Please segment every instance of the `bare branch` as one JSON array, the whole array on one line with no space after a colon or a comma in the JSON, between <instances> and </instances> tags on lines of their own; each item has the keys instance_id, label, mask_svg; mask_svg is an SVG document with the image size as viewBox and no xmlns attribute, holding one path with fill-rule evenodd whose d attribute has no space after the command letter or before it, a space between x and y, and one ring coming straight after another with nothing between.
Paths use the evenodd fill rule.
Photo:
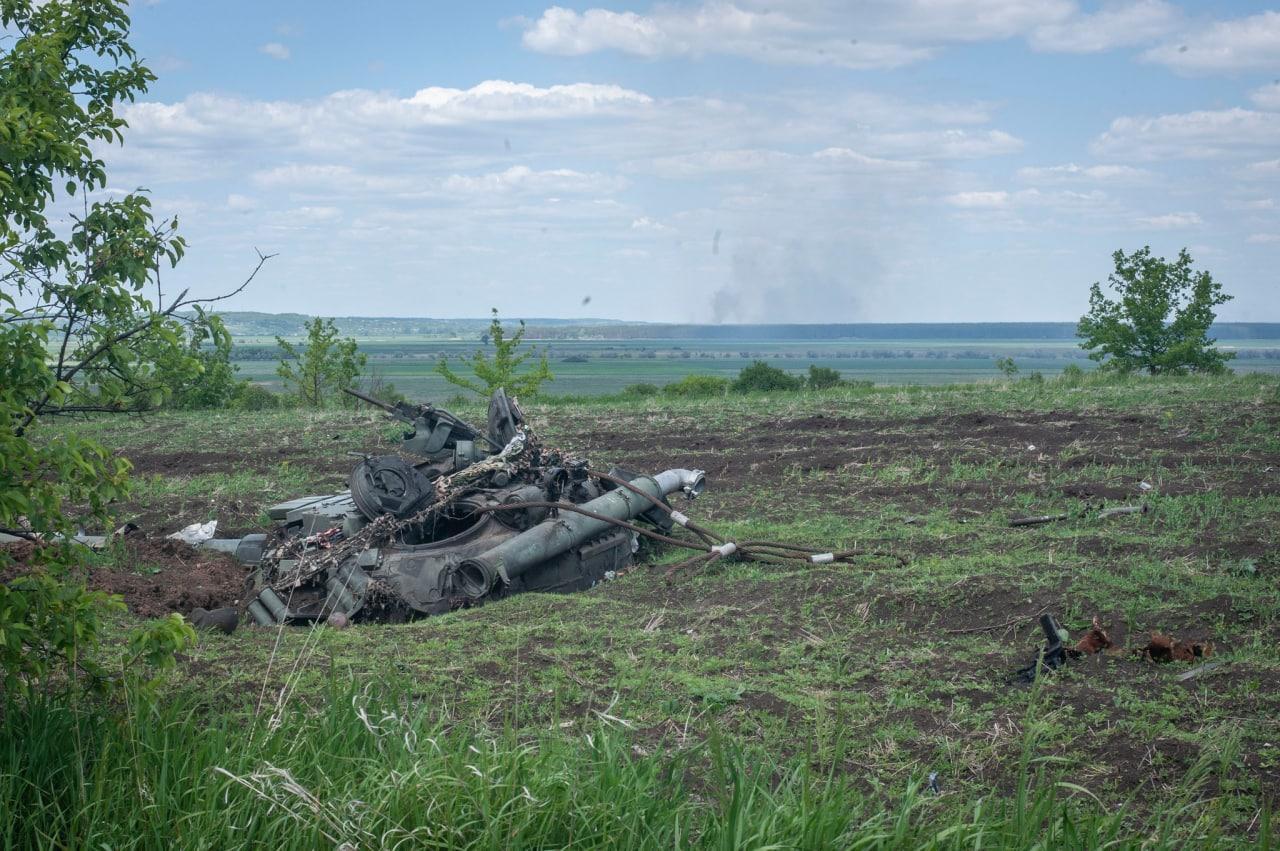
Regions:
<instances>
[{"instance_id":1,"label":"bare branch","mask_svg":"<svg viewBox=\"0 0 1280 851\"><path fill-rule=\"evenodd\" d=\"M248 277L235 289L225 294L205 299L185 299L189 290L183 290L168 308L154 312L132 327L102 340L98 345L76 364L59 377L61 382L68 382L114 346L132 338L151 327L158 318L170 318L182 307L198 304L214 303L235 296L244 290L268 260L277 255L265 255L255 247L258 258L258 262ZM20 437L38 415L67 411L63 406L50 407L48 403L53 396L50 390L37 402L29 407L26 415L14 431ZM103 411L121 411L126 409L121 408L103 407Z\"/></svg>"},{"instance_id":2,"label":"bare branch","mask_svg":"<svg viewBox=\"0 0 1280 851\"><path fill-rule=\"evenodd\" d=\"M23 322L51 321L59 318L66 313L66 308L56 303L48 303L30 307L4 317L0 321L5 324Z\"/></svg>"},{"instance_id":3,"label":"bare branch","mask_svg":"<svg viewBox=\"0 0 1280 851\"><path fill-rule=\"evenodd\" d=\"M278 253L264 255L260 250L254 247L259 259L258 263L246 279L235 289L225 294L213 297L186 301L182 300L186 293L184 292L175 304L182 306L197 304L208 304L224 300L235 296L246 288L267 261L275 257ZM172 305L166 314L170 313L175 309Z\"/></svg>"},{"instance_id":4,"label":"bare branch","mask_svg":"<svg viewBox=\"0 0 1280 851\"><path fill-rule=\"evenodd\" d=\"M53 416L82 413L112 413L135 414L147 413L152 409L145 407L129 407L121 405L66 405L68 406L47 407L39 413L45 416Z\"/></svg>"}]
</instances>

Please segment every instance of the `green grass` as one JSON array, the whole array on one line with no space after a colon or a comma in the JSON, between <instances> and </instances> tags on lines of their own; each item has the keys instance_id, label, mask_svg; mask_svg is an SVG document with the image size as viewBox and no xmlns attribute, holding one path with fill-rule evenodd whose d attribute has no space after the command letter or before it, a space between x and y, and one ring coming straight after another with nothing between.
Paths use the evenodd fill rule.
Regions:
<instances>
[{"instance_id":1,"label":"green grass","mask_svg":"<svg viewBox=\"0 0 1280 851\"><path fill-rule=\"evenodd\" d=\"M704 466L709 491L686 512L736 537L898 553L909 563L871 556L852 567L799 568L736 562L664 580L665 565L682 553L646 552L642 566L593 590L570 596L527 595L406 625L205 635L181 665L159 714L116 726L46 707L41 717L6 711L0 774L0 810L38 815L13 821L10 844L64 846L189 844L222 847L253 842L309 847L325 842L312 815L298 819L211 767L243 777L285 768L331 812L345 813L357 846L395 843L482 847L602 845L645 847L976 847L1219 846L1266 840L1280 784L1280 485L1280 381L1251 377L1016 382L737 396L714 400L550 399L525 406L542 435L604 467ZM367 411L275 411L256 414L195 413L68 423L135 458L144 479L120 516L148 515L154 534L231 511L248 532L267 503L307 489L342 489L347 452L389 450L400 428ZM1176 679L1186 666L1155 666L1131 654L1084 659L1027 688L1008 679L1035 654L1041 609L1079 633L1098 614L1116 639L1134 649L1152 628L1213 641L1224 668L1186 683ZM1148 514L1097 520L1099 491L1108 505L1146 500ZM1010 516L1071 512L1062 523L1012 530ZM356 707L374 719L395 716L380 735L365 728ZM409 754L401 739L411 728L420 746ZM935 771L943 793L921 791ZM199 469L164 463L193 455ZM479 403L457 412L482 422Z\"/></svg>"},{"instance_id":2,"label":"green grass","mask_svg":"<svg viewBox=\"0 0 1280 851\"><path fill-rule=\"evenodd\" d=\"M334 675L319 711L295 704L248 724L183 699L141 709L132 706L122 720L43 700L6 707L0 727L0 801L9 816L0 825L5 848L150 848L595 848L979 848L1216 847L1238 845L1224 797L1204 803L1202 789L1229 777L1232 750L1197 762L1178 792L1160 801L1150 814L1151 831L1142 837L1127 834L1123 810L1109 811L1085 788L1064 778L1054 759L1035 756L1052 727L1042 721L1041 696L1029 691L1013 789L967 802L917 775L895 789L869 788L838 771L839 730L832 730L833 748L813 742L809 759L783 760L724 736L647 751L631 743L627 721L601 711L588 730L569 735L520 735L510 723L496 730L440 718L427 704L397 692L372 689ZM1260 813L1255 827L1262 848L1270 832L1270 810Z\"/></svg>"}]
</instances>

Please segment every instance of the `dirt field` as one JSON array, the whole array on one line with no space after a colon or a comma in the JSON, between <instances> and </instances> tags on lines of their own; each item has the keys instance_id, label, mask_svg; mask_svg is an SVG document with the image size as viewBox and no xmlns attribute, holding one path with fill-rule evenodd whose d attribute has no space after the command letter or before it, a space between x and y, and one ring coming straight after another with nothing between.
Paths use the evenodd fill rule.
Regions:
<instances>
[{"instance_id":1,"label":"dirt field","mask_svg":"<svg viewBox=\"0 0 1280 851\"><path fill-rule=\"evenodd\" d=\"M1236 381L1225 388L1176 383L1155 394L1124 389L1039 392L1017 388L968 397L938 393L739 402L726 406L535 409L535 419L552 441L607 465L647 471L682 465L708 470L708 490L688 513L733 534L889 553L907 562L871 555L855 569L794 568L736 563L664 580L664 570L642 565L617 581L571 597L528 596L403 627L372 626L309 637L302 629L285 631L279 653L305 656L296 689L314 694L334 669L356 677L393 677L452 716L540 729L584 723L605 709L634 728L637 749L684 747L715 729L864 778L871 789L938 771L947 792L968 795L1007 784L1029 741L1038 755L1062 757L1069 777L1107 800L1134 806L1195 776L1203 790L1228 790L1241 812L1280 792L1280 610L1277 545L1280 510L1280 407L1272 384ZM221 535L257 531L265 505L300 494L342 489L355 452L390 449L397 429L363 413L332 413L282 431L279 422L148 420L132 429L123 453L133 461L141 487L119 516L136 519L152 538L196 520L219 518ZM233 563L152 540L93 570L91 584L120 593L138 615L235 603L243 574ZM184 671L195 687L217 680L221 700L255 702L289 665L265 667L277 635L244 628L231 638L206 637ZM1010 681L1041 643L1036 617L1051 612L1078 638L1096 615L1120 650L1078 660L1032 687ZM1187 662L1158 665L1138 655L1153 629L1213 645L1212 658L1229 664L1184 682ZM1010 529L1009 517L1060 512L1072 517L1050 524ZM1099 507L1143 503L1149 513L1098 520Z\"/></svg>"}]
</instances>

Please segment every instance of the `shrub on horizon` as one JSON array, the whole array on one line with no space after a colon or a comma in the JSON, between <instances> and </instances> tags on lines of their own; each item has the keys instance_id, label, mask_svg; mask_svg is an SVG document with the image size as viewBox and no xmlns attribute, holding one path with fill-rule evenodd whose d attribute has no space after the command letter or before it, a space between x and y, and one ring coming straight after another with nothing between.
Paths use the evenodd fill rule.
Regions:
<instances>
[{"instance_id":1,"label":"shrub on horizon","mask_svg":"<svg viewBox=\"0 0 1280 851\"><path fill-rule=\"evenodd\" d=\"M658 395L661 392L659 387L655 384L642 382L628 385L623 388L622 395L630 397L650 397Z\"/></svg>"},{"instance_id":2,"label":"shrub on horizon","mask_svg":"<svg viewBox=\"0 0 1280 851\"><path fill-rule=\"evenodd\" d=\"M804 379L792 375L777 367L771 365L762 360L756 360L750 366L743 368L730 387L734 393L780 391L792 391L801 389L804 385Z\"/></svg>"},{"instance_id":3,"label":"shrub on horizon","mask_svg":"<svg viewBox=\"0 0 1280 851\"><path fill-rule=\"evenodd\" d=\"M716 376L696 374L690 374L678 381L662 386L662 393L667 396L682 398L706 398L726 395L729 389L730 383L727 379Z\"/></svg>"},{"instance_id":4,"label":"shrub on horizon","mask_svg":"<svg viewBox=\"0 0 1280 851\"><path fill-rule=\"evenodd\" d=\"M809 367L807 383L810 389L819 390L840 386L845 383L839 371L835 369L810 365Z\"/></svg>"}]
</instances>

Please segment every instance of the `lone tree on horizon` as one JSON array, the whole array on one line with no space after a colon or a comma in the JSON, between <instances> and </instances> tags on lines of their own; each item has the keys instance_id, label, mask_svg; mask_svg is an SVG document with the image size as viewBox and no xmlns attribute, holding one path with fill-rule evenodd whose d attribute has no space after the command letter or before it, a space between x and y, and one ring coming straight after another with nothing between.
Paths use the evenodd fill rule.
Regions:
<instances>
[{"instance_id":1,"label":"lone tree on horizon","mask_svg":"<svg viewBox=\"0 0 1280 851\"><path fill-rule=\"evenodd\" d=\"M1090 350L1089 358L1101 362L1101 368L1126 373L1144 369L1150 374L1224 373L1228 362L1236 354L1217 349L1207 334L1215 318L1214 308L1232 299L1209 272L1193 270L1193 260L1184 247L1173 263L1152 255L1149 245L1127 255L1120 249L1113 254L1115 269L1108 278L1109 289L1116 291L1116 301L1104 294L1102 284L1095 282L1091 287L1089 312L1079 320L1077 335L1082 338L1081 347Z\"/></svg>"}]
</instances>

